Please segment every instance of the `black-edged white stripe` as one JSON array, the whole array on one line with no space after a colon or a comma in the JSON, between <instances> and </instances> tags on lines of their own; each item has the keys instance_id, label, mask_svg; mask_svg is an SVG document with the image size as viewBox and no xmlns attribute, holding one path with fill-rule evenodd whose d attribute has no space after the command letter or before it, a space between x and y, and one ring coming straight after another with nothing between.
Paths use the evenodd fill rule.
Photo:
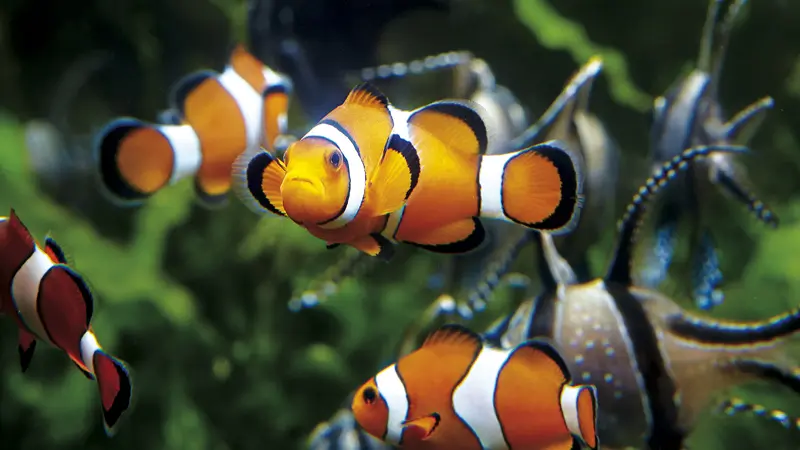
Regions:
<instances>
[{"instance_id":1,"label":"black-edged white stripe","mask_svg":"<svg viewBox=\"0 0 800 450\"><path fill-rule=\"evenodd\" d=\"M397 365L394 364L381 371L375 378L377 390L386 403L388 411L388 417L386 427L386 433L384 440L393 445L400 445L403 429L403 423L407 418L409 407L407 392L404 384L397 370Z\"/></svg>"},{"instance_id":2,"label":"black-edged white stripe","mask_svg":"<svg viewBox=\"0 0 800 450\"><path fill-rule=\"evenodd\" d=\"M94 334L90 331L86 331L80 341L80 348L81 358L85 367L93 374L95 373L93 361L93 357L96 351L100 349L100 347Z\"/></svg>"},{"instance_id":3,"label":"black-edged white stripe","mask_svg":"<svg viewBox=\"0 0 800 450\"><path fill-rule=\"evenodd\" d=\"M20 317L29 330L35 334L37 338L51 343L38 311L38 296L41 282L46 274L55 264L45 252L37 246L34 246L34 250L30 257L26 260L14 276L11 285L12 299Z\"/></svg>"},{"instance_id":4,"label":"black-edged white stripe","mask_svg":"<svg viewBox=\"0 0 800 450\"><path fill-rule=\"evenodd\" d=\"M322 228L331 229L341 228L353 220L360 210L364 199L367 179L364 162L361 158L356 144L352 137L344 133L336 127L327 123L320 123L311 129L303 138L317 137L331 141L342 153L348 170L349 180L349 190L345 205L340 215L331 220L318 225Z\"/></svg>"},{"instance_id":5,"label":"black-edged white stripe","mask_svg":"<svg viewBox=\"0 0 800 450\"><path fill-rule=\"evenodd\" d=\"M241 113L245 128L246 138L246 148L242 151L255 150L259 148L263 133L263 101L261 95L244 79L229 65L218 78L218 81L223 87L232 97L235 101Z\"/></svg>"},{"instance_id":6,"label":"black-edged white stripe","mask_svg":"<svg viewBox=\"0 0 800 450\"><path fill-rule=\"evenodd\" d=\"M174 158L172 171L169 183L173 184L185 177L192 176L197 173L202 163L202 157L201 144L199 138L191 125L176 125L178 126L167 125L156 128L168 141L173 151Z\"/></svg>"},{"instance_id":7,"label":"black-edged white stripe","mask_svg":"<svg viewBox=\"0 0 800 450\"><path fill-rule=\"evenodd\" d=\"M277 72L266 66L264 66L262 71L265 82L265 91L271 87L280 85L285 87L286 95L289 95L293 88L290 78L282 74ZM288 119L286 111L283 111L278 114L277 118L279 133L285 135L288 131Z\"/></svg>"},{"instance_id":8,"label":"black-edged white stripe","mask_svg":"<svg viewBox=\"0 0 800 450\"><path fill-rule=\"evenodd\" d=\"M503 181L505 169L509 161L522 152L507 153L509 154L483 156L480 160L478 179L480 193L479 198L480 203L479 208L479 213L481 217L497 219L510 220L504 211L502 194L503 190Z\"/></svg>"},{"instance_id":9,"label":"black-edged white stripe","mask_svg":"<svg viewBox=\"0 0 800 450\"><path fill-rule=\"evenodd\" d=\"M499 374L506 363L510 354L509 350L502 350L484 346L472 364L468 372L454 391L452 399L454 411L461 419L475 434L480 441L482 448L490 448L494 450L509 450L505 439L495 406L495 396Z\"/></svg>"},{"instance_id":10,"label":"black-edged white stripe","mask_svg":"<svg viewBox=\"0 0 800 450\"><path fill-rule=\"evenodd\" d=\"M565 385L562 389L560 397L561 410L568 430L572 435L584 438L580 426L580 421L578 409L578 400L582 388Z\"/></svg>"},{"instance_id":11,"label":"black-edged white stripe","mask_svg":"<svg viewBox=\"0 0 800 450\"><path fill-rule=\"evenodd\" d=\"M396 234L402 221L403 216L406 205L404 204L400 209L389 214L386 224L380 234L392 242L397 242L396 238Z\"/></svg>"}]
</instances>

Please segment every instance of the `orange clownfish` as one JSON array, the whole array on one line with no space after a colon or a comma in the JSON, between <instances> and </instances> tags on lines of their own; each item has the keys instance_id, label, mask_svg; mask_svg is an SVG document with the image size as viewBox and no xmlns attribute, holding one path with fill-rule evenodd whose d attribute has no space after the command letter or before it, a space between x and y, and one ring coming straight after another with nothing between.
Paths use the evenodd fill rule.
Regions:
<instances>
[{"instance_id":1,"label":"orange clownfish","mask_svg":"<svg viewBox=\"0 0 800 450\"><path fill-rule=\"evenodd\" d=\"M515 152L498 155L483 155L489 142L485 123L476 109L464 101L439 101L412 111L395 109L385 96L368 83L362 83L352 90L342 105L334 109L302 138L289 146L282 161L267 152L241 156L235 165L240 177L236 192L257 210L287 216L330 245L347 244L369 254L390 258L395 242L405 242L439 253L465 253L482 244L485 235L481 218L500 219L556 234L567 232L576 224L581 204L582 180L578 159L558 141L552 141Z\"/></svg>"},{"instance_id":2,"label":"orange clownfish","mask_svg":"<svg viewBox=\"0 0 800 450\"><path fill-rule=\"evenodd\" d=\"M97 137L95 146L102 184L116 200L126 203L140 202L165 186L188 176L195 176L195 186L200 200L209 206L223 204L231 185L231 167L236 157L245 151L256 152L262 146L271 150L277 138L287 133L287 110L291 84L288 79L265 66L239 44L233 51L227 67L221 74L207 70L196 72L187 76L175 85L172 95L172 106L178 113L181 124L153 124L130 118L121 118L110 122Z\"/></svg>"},{"instance_id":3,"label":"orange clownfish","mask_svg":"<svg viewBox=\"0 0 800 450\"><path fill-rule=\"evenodd\" d=\"M0 312L14 317L19 329L19 352L22 371L26 371L32 359L37 341L49 343L65 352L86 377L98 381L105 428L110 435L120 418L130 405L132 388L130 377L124 363L102 350L90 326L94 308L92 294L82 277L68 266L62 250L51 238L46 238L44 249L39 246L12 209L8 218L0 216L0 253L2 257L0 264Z\"/></svg>"},{"instance_id":4,"label":"orange clownfish","mask_svg":"<svg viewBox=\"0 0 800 450\"><path fill-rule=\"evenodd\" d=\"M594 386L572 386L566 363L552 346L544 341L532 340L508 350L491 347L478 335L460 325L446 325L430 335L419 349L378 373L356 391L352 405L355 419L366 432L391 444L406 449L435 450L457 449L462 450L576 450L585 445L593 449L599 448L596 432L596 390Z\"/></svg>"}]
</instances>

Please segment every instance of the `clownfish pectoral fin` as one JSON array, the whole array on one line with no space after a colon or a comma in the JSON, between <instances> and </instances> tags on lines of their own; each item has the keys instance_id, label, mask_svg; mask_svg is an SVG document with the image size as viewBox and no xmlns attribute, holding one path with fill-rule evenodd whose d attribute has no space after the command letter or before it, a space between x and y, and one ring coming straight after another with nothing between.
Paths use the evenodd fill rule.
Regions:
<instances>
[{"instance_id":1,"label":"clownfish pectoral fin","mask_svg":"<svg viewBox=\"0 0 800 450\"><path fill-rule=\"evenodd\" d=\"M32 360L36 346L36 339L34 335L23 328L19 327L18 348L20 360L21 371L24 373L28 368Z\"/></svg>"},{"instance_id":2,"label":"clownfish pectoral fin","mask_svg":"<svg viewBox=\"0 0 800 450\"><path fill-rule=\"evenodd\" d=\"M574 437L578 438L590 448L596 450L599 446L599 440L597 434L597 392L595 386L589 385L572 386L565 384L562 388L560 396L561 409L563 413L565 422L569 431Z\"/></svg>"},{"instance_id":3,"label":"clownfish pectoral fin","mask_svg":"<svg viewBox=\"0 0 800 450\"><path fill-rule=\"evenodd\" d=\"M241 154L234 163L234 173L237 179L234 183L234 191L241 200L251 209L260 213L267 211L280 216L286 216L281 195L281 185L286 173L286 169L282 161L264 150L254 155L246 152Z\"/></svg>"},{"instance_id":4,"label":"clownfish pectoral fin","mask_svg":"<svg viewBox=\"0 0 800 450\"><path fill-rule=\"evenodd\" d=\"M447 100L432 103L411 112L408 119L409 132L415 145L424 148L429 148L425 145L426 139L432 138L439 141L449 149L468 154L484 154L488 145L488 134L486 122L481 115L479 106L465 101ZM415 133L415 129L423 130L427 133Z\"/></svg>"},{"instance_id":5,"label":"clownfish pectoral fin","mask_svg":"<svg viewBox=\"0 0 800 450\"><path fill-rule=\"evenodd\" d=\"M107 434L112 434L114 429L123 413L127 410L130 405L132 389L131 379L127 369L123 363L99 349L92 355L95 375L100 393L105 427Z\"/></svg>"},{"instance_id":6,"label":"clownfish pectoral fin","mask_svg":"<svg viewBox=\"0 0 800 450\"><path fill-rule=\"evenodd\" d=\"M420 175L420 163L416 148L408 141L393 133L388 143L380 163L369 184L374 194L376 203L373 212L374 216L382 216L400 210L416 186Z\"/></svg>"},{"instance_id":7,"label":"clownfish pectoral fin","mask_svg":"<svg viewBox=\"0 0 800 450\"><path fill-rule=\"evenodd\" d=\"M500 218L518 223L529 228L546 231L555 235L568 233L577 225L583 201L583 182L579 158L561 141L549 141L512 154L504 155L489 155L482 158L479 180L481 188L481 217Z\"/></svg>"},{"instance_id":8,"label":"clownfish pectoral fin","mask_svg":"<svg viewBox=\"0 0 800 450\"><path fill-rule=\"evenodd\" d=\"M362 252L372 256L376 256L385 261L389 261L394 255L394 244L383 236L377 233L374 233L369 235L347 243Z\"/></svg>"},{"instance_id":9,"label":"clownfish pectoral fin","mask_svg":"<svg viewBox=\"0 0 800 450\"><path fill-rule=\"evenodd\" d=\"M438 426L441 419L439 414L434 412L432 414L418 418L404 421L402 424L404 430L403 435L404 442L409 442L413 441L426 440L430 438Z\"/></svg>"},{"instance_id":10,"label":"clownfish pectoral fin","mask_svg":"<svg viewBox=\"0 0 800 450\"><path fill-rule=\"evenodd\" d=\"M364 106L379 108L388 110L389 102L387 97L371 83L367 82L362 82L354 87L348 95L344 102L346 104L356 104Z\"/></svg>"},{"instance_id":11,"label":"clownfish pectoral fin","mask_svg":"<svg viewBox=\"0 0 800 450\"><path fill-rule=\"evenodd\" d=\"M326 242L326 248L330 250L330 249L334 249L340 246L342 244L338 243L334 243Z\"/></svg>"},{"instance_id":12,"label":"clownfish pectoral fin","mask_svg":"<svg viewBox=\"0 0 800 450\"><path fill-rule=\"evenodd\" d=\"M217 77L219 73L212 70L201 70L189 74L178 80L173 86L169 95L169 103L171 108L175 110L180 118L186 118L185 104L188 97L198 86L208 79Z\"/></svg>"},{"instance_id":13,"label":"clownfish pectoral fin","mask_svg":"<svg viewBox=\"0 0 800 450\"><path fill-rule=\"evenodd\" d=\"M425 234L411 239L405 239L405 242L432 252L450 254L457 254L466 253L479 247L486 240L486 232L480 220L476 218L470 218L456 222L431 230Z\"/></svg>"},{"instance_id":14,"label":"clownfish pectoral fin","mask_svg":"<svg viewBox=\"0 0 800 450\"><path fill-rule=\"evenodd\" d=\"M67 258L60 246L52 237L48 236L44 238L44 252L55 262L63 264L67 264Z\"/></svg>"}]
</instances>

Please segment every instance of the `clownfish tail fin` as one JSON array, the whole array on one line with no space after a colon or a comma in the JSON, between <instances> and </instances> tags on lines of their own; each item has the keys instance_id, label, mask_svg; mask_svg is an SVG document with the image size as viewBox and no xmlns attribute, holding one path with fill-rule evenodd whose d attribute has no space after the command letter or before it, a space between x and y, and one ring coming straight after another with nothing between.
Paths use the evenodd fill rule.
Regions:
<instances>
[{"instance_id":1,"label":"clownfish tail fin","mask_svg":"<svg viewBox=\"0 0 800 450\"><path fill-rule=\"evenodd\" d=\"M282 161L262 148L258 153L245 152L238 156L233 165L233 174L234 178L233 191L247 207L257 213L262 214L266 212L281 216L286 216L282 200L280 188L284 177L286 173L286 169Z\"/></svg>"},{"instance_id":2,"label":"clownfish tail fin","mask_svg":"<svg viewBox=\"0 0 800 450\"><path fill-rule=\"evenodd\" d=\"M568 431L591 449L595 449L599 448L599 440L597 434L597 392L595 387L591 385L570 386L569 384L565 384L562 388L560 396L561 408L563 412L564 418Z\"/></svg>"},{"instance_id":3,"label":"clownfish tail fin","mask_svg":"<svg viewBox=\"0 0 800 450\"><path fill-rule=\"evenodd\" d=\"M577 225L583 203L583 185L582 164L580 158L562 142L553 140L514 153L482 156L479 170L480 204L482 217L501 219L517 223L529 228L545 231L555 235L567 233L573 230Z\"/></svg>"},{"instance_id":4,"label":"clownfish tail fin","mask_svg":"<svg viewBox=\"0 0 800 450\"><path fill-rule=\"evenodd\" d=\"M96 349L92 358L94 367L94 371L101 397L104 423L107 434L112 435L120 418L130 406L132 390L132 385L129 373L123 362L111 356L101 349Z\"/></svg>"},{"instance_id":5,"label":"clownfish tail fin","mask_svg":"<svg viewBox=\"0 0 800 450\"><path fill-rule=\"evenodd\" d=\"M115 201L127 204L140 203L163 187L189 175L194 175L203 161L199 139L190 125L154 125L131 118L119 118L109 123L98 135L95 141L95 156L102 185Z\"/></svg>"}]
</instances>

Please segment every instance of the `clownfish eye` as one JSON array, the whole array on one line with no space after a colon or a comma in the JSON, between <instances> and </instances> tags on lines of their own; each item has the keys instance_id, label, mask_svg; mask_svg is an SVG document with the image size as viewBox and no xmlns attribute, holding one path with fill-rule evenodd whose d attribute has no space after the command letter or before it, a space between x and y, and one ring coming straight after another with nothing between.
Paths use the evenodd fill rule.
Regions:
<instances>
[{"instance_id":1,"label":"clownfish eye","mask_svg":"<svg viewBox=\"0 0 800 450\"><path fill-rule=\"evenodd\" d=\"M377 397L377 393L373 387L367 387L363 392L363 399L366 404L371 404L375 401Z\"/></svg>"},{"instance_id":2,"label":"clownfish eye","mask_svg":"<svg viewBox=\"0 0 800 450\"><path fill-rule=\"evenodd\" d=\"M339 167L342 161L342 155L340 151L339 150L335 150L329 155L328 160L332 167L335 169Z\"/></svg>"}]
</instances>

